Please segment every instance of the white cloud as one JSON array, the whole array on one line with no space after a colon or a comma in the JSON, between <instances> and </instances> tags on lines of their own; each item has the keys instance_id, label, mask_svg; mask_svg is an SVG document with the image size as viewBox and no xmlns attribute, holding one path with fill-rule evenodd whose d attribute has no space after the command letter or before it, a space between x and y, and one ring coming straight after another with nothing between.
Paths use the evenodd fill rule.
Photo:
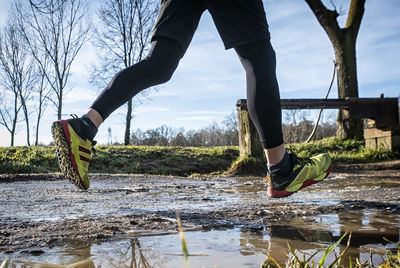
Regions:
<instances>
[{"instance_id":1,"label":"white cloud","mask_svg":"<svg viewBox=\"0 0 400 268\"><path fill-rule=\"evenodd\" d=\"M96 96L90 91L86 88L80 87L74 87L73 89L68 91L64 98L64 104L73 104L77 102L88 102L88 104L90 104L92 100L93 101Z\"/></svg>"},{"instance_id":2,"label":"white cloud","mask_svg":"<svg viewBox=\"0 0 400 268\"><path fill-rule=\"evenodd\" d=\"M170 111L170 108L163 107L145 106L140 106L136 108L135 109L134 113L136 114L140 114L154 112L165 112Z\"/></svg>"},{"instance_id":3,"label":"white cloud","mask_svg":"<svg viewBox=\"0 0 400 268\"><path fill-rule=\"evenodd\" d=\"M85 78L86 81L89 77L90 77L92 65L97 63L99 61L98 57L96 53L96 50L90 42L87 42L80 50L71 67L71 73L76 76Z\"/></svg>"},{"instance_id":4,"label":"white cloud","mask_svg":"<svg viewBox=\"0 0 400 268\"><path fill-rule=\"evenodd\" d=\"M223 114L225 115L229 113L229 111L214 111L204 110L202 111L188 111L183 113L186 114L219 114L217 115Z\"/></svg>"},{"instance_id":5,"label":"white cloud","mask_svg":"<svg viewBox=\"0 0 400 268\"><path fill-rule=\"evenodd\" d=\"M214 117L212 116L194 116L190 117L177 117L176 120L185 121L198 121L205 120L209 121L214 119Z\"/></svg>"},{"instance_id":6,"label":"white cloud","mask_svg":"<svg viewBox=\"0 0 400 268\"><path fill-rule=\"evenodd\" d=\"M10 5L10 1L0 1L0 25L4 25L6 21L8 12L8 9Z\"/></svg>"}]
</instances>

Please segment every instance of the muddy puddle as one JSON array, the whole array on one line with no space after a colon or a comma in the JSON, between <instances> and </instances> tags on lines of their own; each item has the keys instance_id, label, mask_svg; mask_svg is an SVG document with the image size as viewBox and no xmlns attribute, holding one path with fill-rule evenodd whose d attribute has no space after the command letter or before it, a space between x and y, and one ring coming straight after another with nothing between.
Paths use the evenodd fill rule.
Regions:
<instances>
[{"instance_id":1,"label":"muddy puddle","mask_svg":"<svg viewBox=\"0 0 400 268\"><path fill-rule=\"evenodd\" d=\"M344 256L345 260L358 258L362 261L372 257L374 263L379 264L386 248L395 248L400 239L400 170L362 173L334 173L325 181L308 188L285 199L270 199L266 197L266 188L261 179L252 177L192 179L177 177L114 175L95 175L89 192L78 190L67 182L57 178L7 179L0 182L0 259L10 258L13 267L185 267L181 241L177 230L176 211L180 214L189 252L188 260L190 267L259 267L269 253L279 264L284 264L288 250L288 243L294 248L308 254L320 250L336 241L346 232L352 232L351 245ZM346 246L344 242L334 250L339 255ZM318 253L315 258L320 259L323 253Z\"/></svg>"},{"instance_id":2,"label":"muddy puddle","mask_svg":"<svg viewBox=\"0 0 400 268\"><path fill-rule=\"evenodd\" d=\"M351 259L369 260L371 253L373 262L378 265L381 261L381 257L388 249L396 249L395 242L399 242L400 226L400 215L371 209L362 211L344 212L336 214L326 214L315 217L294 218L284 223L261 226L239 226L225 229L204 231L190 231L184 232L189 254L188 259L189 267L259 267L269 253L281 265L285 264L288 245L306 254L311 254L318 250L322 251L315 256L316 261L320 259L326 246L336 241L346 232L351 232L351 243L343 258ZM11 258L12 267L52 267L44 264L72 265L86 260L85 265L89 263L97 267L185 267L181 241L179 234L170 232L165 234L138 236L108 242L92 243L71 239L63 247L43 248L24 250L10 254L0 254L0 259ZM334 251L338 255L344 250L346 243L342 242ZM326 260L327 265L335 259L332 253Z\"/></svg>"}]
</instances>

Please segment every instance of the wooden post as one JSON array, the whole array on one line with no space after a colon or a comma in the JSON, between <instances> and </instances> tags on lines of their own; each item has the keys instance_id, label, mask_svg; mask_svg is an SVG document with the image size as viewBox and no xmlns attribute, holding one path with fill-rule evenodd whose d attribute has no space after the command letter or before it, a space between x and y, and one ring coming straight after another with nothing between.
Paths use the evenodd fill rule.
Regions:
<instances>
[{"instance_id":1,"label":"wooden post","mask_svg":"<svg viewBox=\"0 0 400 268\"><path fill-rule=\"evenodd\" d=\"M366 119L364 123L364 136L366 148L377 149L381 148L386 149L392 151L400 151L400 130L398 126L390 129L383 129L377 128L374 120L370 119Z\"/></svg>"},{"instance_id":2,"label":"wooden post","mask_svg":"<svg viewBox=\"0 0 400 268\"><path fill-rule=\"evenodd\" d=\"M238 126L239 143L240 155L246 155L254 157L264 157L264 151L261 144L259 136L256 129L249 116L247 105L247 101L243 99L237 100L237 102Z\"/></svg>"}]
</instances>

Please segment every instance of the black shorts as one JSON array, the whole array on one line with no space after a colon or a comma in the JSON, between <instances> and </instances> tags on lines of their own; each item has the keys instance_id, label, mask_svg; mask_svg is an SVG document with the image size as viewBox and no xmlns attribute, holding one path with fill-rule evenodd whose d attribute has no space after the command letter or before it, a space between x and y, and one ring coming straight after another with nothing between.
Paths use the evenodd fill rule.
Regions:
<instances>
[{"instance_id":1,"label":"black shorts","mask_svg":"<svg viewBox=\"0 0 400 268\"><path fill-rule=\"evenodd\" d=\"M176 40L182 47L185 53L191 41L201 16L204 11L209 10L217 29L226 49L235 47L256 41L270 38L265 12L263 6L262 0L162 0L160 11L158 17L153 33L152 41L160 37L164 37Z\"/></svg>"}]
</instances>

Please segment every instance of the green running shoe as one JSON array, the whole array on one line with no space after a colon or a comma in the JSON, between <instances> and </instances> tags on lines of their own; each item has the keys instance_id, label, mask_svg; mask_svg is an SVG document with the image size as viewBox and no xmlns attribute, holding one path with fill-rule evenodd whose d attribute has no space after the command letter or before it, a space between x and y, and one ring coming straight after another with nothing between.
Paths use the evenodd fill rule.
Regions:
<instances>
[{"instance_id":1,"label":"green running shoe","mask_svg":"<svg viewBox=\"0 0 400 268\"><path fill-rule=\"evenodd\" d=\"M294 165L293 169L289 176L283 177L276 174L267 174L266 180L268 183L268 195L273 198L277 198L286 197L306 187L321 181L327 177L331 171L332 167L332 161L330 157L326 152L309 158L300 158L292 153L288 153L291 161Z\"/></svg>"},{"instance_id":2,"label":"green running shoe","mask_svg":"<svg viewBox=\"0 0 400 268\"><path fill-rule=\"evenodd\" d=\"M88 170L90 161L94 152L94 148L95 142L83 138L79 136L71 125L80 126L79 117L66 120L59 120L52 123L52 133L57 153L59 165L64 176L68 178L71 183L82 189L87 190L90 185L88 174Z\"/></svg>"}]
</instances>

